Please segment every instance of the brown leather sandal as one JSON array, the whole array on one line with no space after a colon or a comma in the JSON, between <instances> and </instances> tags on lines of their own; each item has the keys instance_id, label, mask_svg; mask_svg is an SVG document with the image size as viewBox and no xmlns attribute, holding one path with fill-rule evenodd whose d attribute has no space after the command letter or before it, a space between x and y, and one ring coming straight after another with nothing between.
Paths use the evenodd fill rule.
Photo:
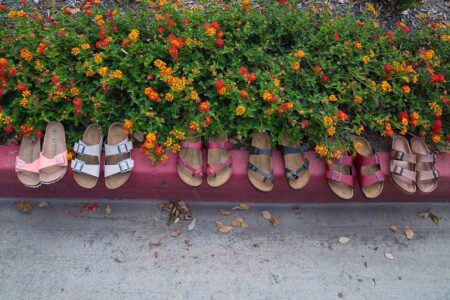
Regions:
<instances>
[{"instance_id":1,"label":"brown leather sandal","mask_svg":"<svg viewBox=\"0 0 450 300\"><path fill-rule=\"evenodd\" d=\"M417 187L421 193L430 193L436 189L437 185L437 180L439 177L439 173L435 166L436 159L435 155L429 149L425 142L420 137L416 137L411 140L411 146L412 150L417 156L416 173L417 171Z\"/></svg>"},{"instance_id":2,"label":"brown leather sandal","mask_svg":"<svg viewBox=\"0 0 450 300\"><path fill-rule=\"evenodd\" d=\"M394 182L400 190L408 194L413 194L416 190L416 173L414 170L416 162L416 155L412 153L411 147L409 145L407 139L402 136L397 135L393 137L392 142L391 158L390 163L390 169L391 177Z\"/></svg>"}]
</instances>

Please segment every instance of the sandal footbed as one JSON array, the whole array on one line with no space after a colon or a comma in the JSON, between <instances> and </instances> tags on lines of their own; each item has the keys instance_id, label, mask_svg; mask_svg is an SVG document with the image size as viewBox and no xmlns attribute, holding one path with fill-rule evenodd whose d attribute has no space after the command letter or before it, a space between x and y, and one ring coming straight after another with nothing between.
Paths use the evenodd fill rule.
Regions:
<instances>
[{"instance_id":1,"label":"sandal footbed","mask_svg":"<svg viewBox=\"0 0 450 300\"><path fill-rule=\"evenodd\" d=\"M31 163L38 159L39 159L41 149L40 146L40 141L41 140L37 139L33 142L30 137L24 136L22 140L18 156L21 159L26 163ZM41 183L39 173L35 173L28 171L20 171L16 173L18 178L25 186L32 187L38 187Z\"/></svg>"},{"instance_id":2,"label":"sandal footbed","mask_svg":"<svg viewBox=\"0 0 450 300\"><path fill-rule=\"evenodd\" d=\"M226 149L208 149L208 163L213 170L219 164L224 162L229 159L231 155L231 151ZM207 182L209 186L214 187L218 187L224 184L231 178L232 172L232 167L228 166L218 171L215 175L211 175L207 176ZM214 136L210 138L210 142L218 143L223 142L227 142L228 140L226 136Z\"/></svg>"},{"instance_id":3,"label":"sandal footbed","mask_svg":"<svg viewBox=\"0 0 450 300\"><path fill-rule=\"evenodd\" d=\"M48 124L46 128L45 135L42 148L42 153L44 157L49 158L53 158L57 155L67 150L66 145L65 133L63 125L59 122L53 121ZM67 166L51 166L46 168L41 169L39 174L40 180L43 184L49 184L54 183L58 181L66 174Z\"/></svg>"},{"instance_id":4,"label":"sandal footbed","mask_svg":"<svg viewBox=\"0 0 450 300\"><path fill-rule=\"evenodd\" d=\"M292 154L287 154L283 155L284 166L290 170L295 171L305 164L305 160L304 153L294 153ZM308 168L298 173L298 178L294 180L289 180L290 173L286 173L287 180L290 187L295 190L299 190L306 186L310 179L310 173ZM300 141L290 142L288 136L283 136L282 141L282 145L289 147L298 148L302 145Z\"/></svg>"},{"instance_id":5,"label":"sandal footbed","mask_svg":"<svg viewBox=\"0 0 450 300\"><path fill-rule=\"evenodd\" d=\"M202 151L199 149L184 148L179 151L179 155L182 160L191 165L194 169L200 170L203 168L203 164ZM186 184L193 187L197 187L201 185L203 181L203 177L196 175L194 177L192 171L178 163L177 168L178 174L181 180ZM202 140L198 137L194 138L195 137L190 137L186 140L189 142L199 142Z\"/></svg>"},{"instance_id":6,"label":"sandal footbed","mask_svg":"<svg viewBox=\"0 0 450 300\"><path fill-rule=\"evenodd\" d=\"M411 145L412 151L416 154L428 155L432 154L425 142L420 138L416 137L411 140ZM432 179L428 180L421 180L416 183L418 188L420 192L425 193L430 193L436 189L437 185L437 179ZM433 170L433 163L417 163L416 166L416 172L425 171L429 171Z\"/></svg>"},{"instance_id":7,"label":"sandal footbed","mask_svg":"<svg viewBox=\"0 0 450 300\"><path fill-rule=\"evenodd\" d=\"M384 182L378 182L372 185L360 189L366 198L375 198L379 196L382 192L384 187ZM357 151L360 155L367 156L372 156L375 154L367 140L361 137L356 137L353 141L354 145L357 143L361 143L362 147ZM381 169L377 166L373 165L371 166L363 166L361 169L361 175L370 175Z\"/></svg>"}]
</instances>

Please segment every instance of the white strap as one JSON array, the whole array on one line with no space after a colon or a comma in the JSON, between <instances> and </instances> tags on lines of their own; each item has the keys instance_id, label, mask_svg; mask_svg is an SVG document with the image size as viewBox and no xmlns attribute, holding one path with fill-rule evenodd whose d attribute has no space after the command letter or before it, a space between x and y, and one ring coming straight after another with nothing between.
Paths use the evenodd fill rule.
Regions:
<instances>
[{"instance_id":1,"label":"white strap","mask_svg":"<svg viewBox=\"0 0 450 300\"><path fill-rule=\"evenodd\" d=\"M87 174L95 177L98 178L100 173L100 167L99 165L95 165L87 164L84 162L75 158L71 162L71 168L72 168L74 172Z\"/></svg>"},{"instance_id":2,"label":"white strap","mask_svg":"<svg viewBox=\"0 0 450 300\"><path fill-rule=\"evenodd\" d=\"M108 156L126 153L130 153L133 148L133 145L131 141L130 140L129 142L127 137L125 140L116 145L111 145L105 144L105 155Z\"/></svg>"},{"instance_id":3,"label":"white strap","mask_svg":"<svg viewBox=\"0 0 450 300\"><path fill-rule=\"evenodd\" d=\"M100 160L101 154L102 144L103 138L101 138L99 144L95 145L91 145L89 146L80 140L79 142L75 143L73 149L75 153L82 155L88 155L98 157Z\"/></svg>"},{"instance_id":4,"label":"white strap","mask_svg":"<svg viewBox=\"0 0 450 300\"><path fill-rule=\"evenodd\" d=\"M105 177L108 177L115 174L120 173L126 173L131 171L134 167L134 160L130 158L118 162L120 163L113 165L105 165Z\"/></svg>"}]
</instances>

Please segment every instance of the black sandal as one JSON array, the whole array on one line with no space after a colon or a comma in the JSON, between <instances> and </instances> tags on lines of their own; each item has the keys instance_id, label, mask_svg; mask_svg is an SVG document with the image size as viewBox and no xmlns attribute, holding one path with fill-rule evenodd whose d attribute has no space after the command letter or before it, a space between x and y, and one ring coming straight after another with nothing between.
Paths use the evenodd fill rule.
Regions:
<instances>
[{"instance_id":1,"label":"black sandal","mask_svg":"<svg viewBox=\"0 0 450 300\"><path fill-rule=\"evenodd\" d=\"M306 144L298 147L294 147L282 145L281 150L285 166L286 177L287 177L289 186L294 190L298 190L304 187L309 181L310 176L309 172L305 172L309 169L309 160L303 157L303 153L307 151L310 147ZM292 154L301 154L301 159L303 160L303 164L299 168L295 169L287 167L286 166L294 166L298 165L299 158L295 157L289 158L291 157L285 155L289 155ZM301 176L299 174L302 172L305 174Z\"/></svg>"},{"instance_id":2,"label":"black sandal","mask_svg":"<svg viewBox=\"0 0 450 300\"><path fill-rule=\"evenodd\" d=\"M247 169L253 172L248 172L248 177L252 185L257 189L261 191L266 192L273 190L273 183L272 158L272 148L271 150L267 133L256 133L253 138L252 145L247 147L250 154ZM264 160L260 156L267 156ZM263 170L271 170L268 172Z\"/></svg>"}]
</instances>

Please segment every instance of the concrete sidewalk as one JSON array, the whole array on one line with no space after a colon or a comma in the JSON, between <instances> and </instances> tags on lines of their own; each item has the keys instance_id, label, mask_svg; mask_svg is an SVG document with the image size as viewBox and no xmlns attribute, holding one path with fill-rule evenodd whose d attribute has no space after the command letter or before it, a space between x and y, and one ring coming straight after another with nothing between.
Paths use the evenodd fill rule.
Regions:
<instances>
[{"instance_id":1,"label":"concrete sidewalk","mask_svg":"<svg viewBox=\"0 0 450 300\"><path fill-rule=\"evenodd\" d=\"M170 231L181 226L166 226L166 214L159 211L159 202L99 201L100 208L95 212L78 215L84 202L50 201L50 208L39 208L35 199L32 215L23 214L16 210L13 199L2 199L0 203L0 299L220 299L421 299L450 299L450 204L406 204L302 205L300 215L293 212L292 206L254 205L247 211L234 211L233 216L243 216L250 229L235 228L230 234L218 234L215 221L231 222L232 217L219 215L217 208L231 208L234 204L193 204L189 207L197 218L196 229L187 233L187 223L183 224L180 236L170 238ZM416 211L430 209L443 218L439 225L417 216ZM281 216L282 225L275 227L261 217L261 210L268 210L275 216ZM407 240L403 232L406 226L411 226L415 233L413 240ZM337 243L340 236L350 237L350 241L344 245ZM164 240L160 246L152 246L152 241L160 238ZM388 251L392 252L395 260L387 260L384 255ZM392 223L399 227L395 234L388 229ZM106 203L112 207L112 215L105 214Z\"/></svg>"}]
</instances>

